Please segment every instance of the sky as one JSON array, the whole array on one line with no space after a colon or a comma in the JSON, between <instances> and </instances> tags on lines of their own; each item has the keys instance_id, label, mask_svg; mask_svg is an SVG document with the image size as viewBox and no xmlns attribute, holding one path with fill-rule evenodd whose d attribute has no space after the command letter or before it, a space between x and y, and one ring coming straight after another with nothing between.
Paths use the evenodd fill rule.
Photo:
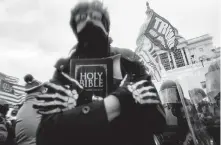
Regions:
<instances>
[{"instance_id":1,"label":"sky","mask_svg":"<svg viewBox=\"0 0 221 145\"><path fill-rule=\"evenodd\" d=\"M75 36L72 31L69 25L70 11L79 0L0 0L0 72L20 78L20 83L23 84L23 78L26 74L30 73L37 79L43 82L49 80L52 76L54 69L53 65L54 65L57 59L67 56L69 51L76 42ZM213 38L214 46L220 46L221 42L220 39L221 25L220 18L220 4L219 0L149 0L150 7L160 15L168 20L173 26L177 28L179 32L184 38L189 39L209 33ZM136 41L141 25L145 22L146 0L103 0L104 4L108 9L110 13L111 25L110 35L113 39L113 46L115 46L135 50L136 46Z\"/></svg>"}]
</instances>

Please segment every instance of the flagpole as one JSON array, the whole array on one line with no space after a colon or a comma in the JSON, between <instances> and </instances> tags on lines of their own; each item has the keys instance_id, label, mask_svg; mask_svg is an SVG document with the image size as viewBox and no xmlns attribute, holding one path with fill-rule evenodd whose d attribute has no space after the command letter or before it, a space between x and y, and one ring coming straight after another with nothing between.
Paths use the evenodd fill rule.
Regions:
<instances>
[{"instance_id":1,"label":"flagpole","mask_svg":"<svg viewBox=\"0 0 221 145\"><path fill-rule=\"evenodd\" d=\"M145 15L147 15L151 14L153 10L151 9L148 1L146 1L146 7L147 9L145 13L147 14Z\"/></svg>"},{"instance_id":2,"label":"flagpole","mask_svg":"<svg viewBox=\"0 0 221 145\"><path fill-rule=\"evenodd\" d=\"M148 15L151 11L152 13L152 9L150 9L149 3L150 2L146 1L146 12L145 12L148 17ZM134 61L136 57L136 52L139 52L140 49L143 49L141 48L137 49L136 47L133 59ZM143 46L144 45L140 46L143 47ZM104 0L102 0L102 1L103 1ZM145 35L145 37L146 37L146 36ZM139 46L138 45L138 47L139 47Z\"/></svg>"}]
</instances>

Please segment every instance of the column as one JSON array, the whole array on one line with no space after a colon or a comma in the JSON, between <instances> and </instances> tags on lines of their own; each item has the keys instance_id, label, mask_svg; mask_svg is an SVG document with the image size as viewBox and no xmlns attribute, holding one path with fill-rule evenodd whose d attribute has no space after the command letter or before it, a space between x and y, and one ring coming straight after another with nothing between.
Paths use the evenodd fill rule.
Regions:
<instances>
[{"instance_id":1,"label":"column","mask_svg":"<svg viewBox=\"0 0 221 145\"><path fill-rule=\"evenodd\" d=\"M174 68L177 68L176 62L174 57L174 53L172 52L171 51L172 60L174 64Z\"/></svg>"},{"instance_id":2,"label":"column","mask_svg":"<svg viewBox=\"0 0 221 145\"><path fill-rule=\"evenodd\" d=\"M182 48L181 49L182 56L186 67L187 64L188 65L186 60L185 55Z\"/></svg>"}]
</instances>

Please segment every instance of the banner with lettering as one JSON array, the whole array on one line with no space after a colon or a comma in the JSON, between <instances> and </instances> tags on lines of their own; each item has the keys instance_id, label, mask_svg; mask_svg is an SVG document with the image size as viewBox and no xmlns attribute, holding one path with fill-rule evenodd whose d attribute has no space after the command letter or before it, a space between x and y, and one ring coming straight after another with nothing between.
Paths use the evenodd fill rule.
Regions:
<instances>
[{"instance_id":1,"label":"banner with lettering","mask_svg":"<svg viewBox=\"0 0 221 145\"><path fill-rule=\"evenodd\" d=\"M159 15L153 11L153 13L151 19L145 32L145 36L150 39L152 43L153 43L157 46L163 50L167 50L167 51L172 49L176 47L178 43L177 39L176 41L176 36L178 32L177 31L169 22L169 21Z\"/></svg>"}]
</instances>

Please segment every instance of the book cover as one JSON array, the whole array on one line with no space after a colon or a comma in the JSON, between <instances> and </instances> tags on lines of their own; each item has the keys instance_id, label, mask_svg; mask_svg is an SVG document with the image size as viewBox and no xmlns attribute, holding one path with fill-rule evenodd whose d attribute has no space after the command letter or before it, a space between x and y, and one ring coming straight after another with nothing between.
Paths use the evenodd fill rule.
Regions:
<instances>
[{"instance_id":1,"label":"book cover","mask_svg":"<svg viewBox=\"0 0 221 145\"><path fill-rule=\"evenodd\" d=\"M71 59L70 64L70 76L74 78L83 86L85 90L93 95L98 96L104 97L108 95L111 91L112 86L113 82L113 60L110 56L110 58L98 59Z\"/></svg>"}]
</instances>

